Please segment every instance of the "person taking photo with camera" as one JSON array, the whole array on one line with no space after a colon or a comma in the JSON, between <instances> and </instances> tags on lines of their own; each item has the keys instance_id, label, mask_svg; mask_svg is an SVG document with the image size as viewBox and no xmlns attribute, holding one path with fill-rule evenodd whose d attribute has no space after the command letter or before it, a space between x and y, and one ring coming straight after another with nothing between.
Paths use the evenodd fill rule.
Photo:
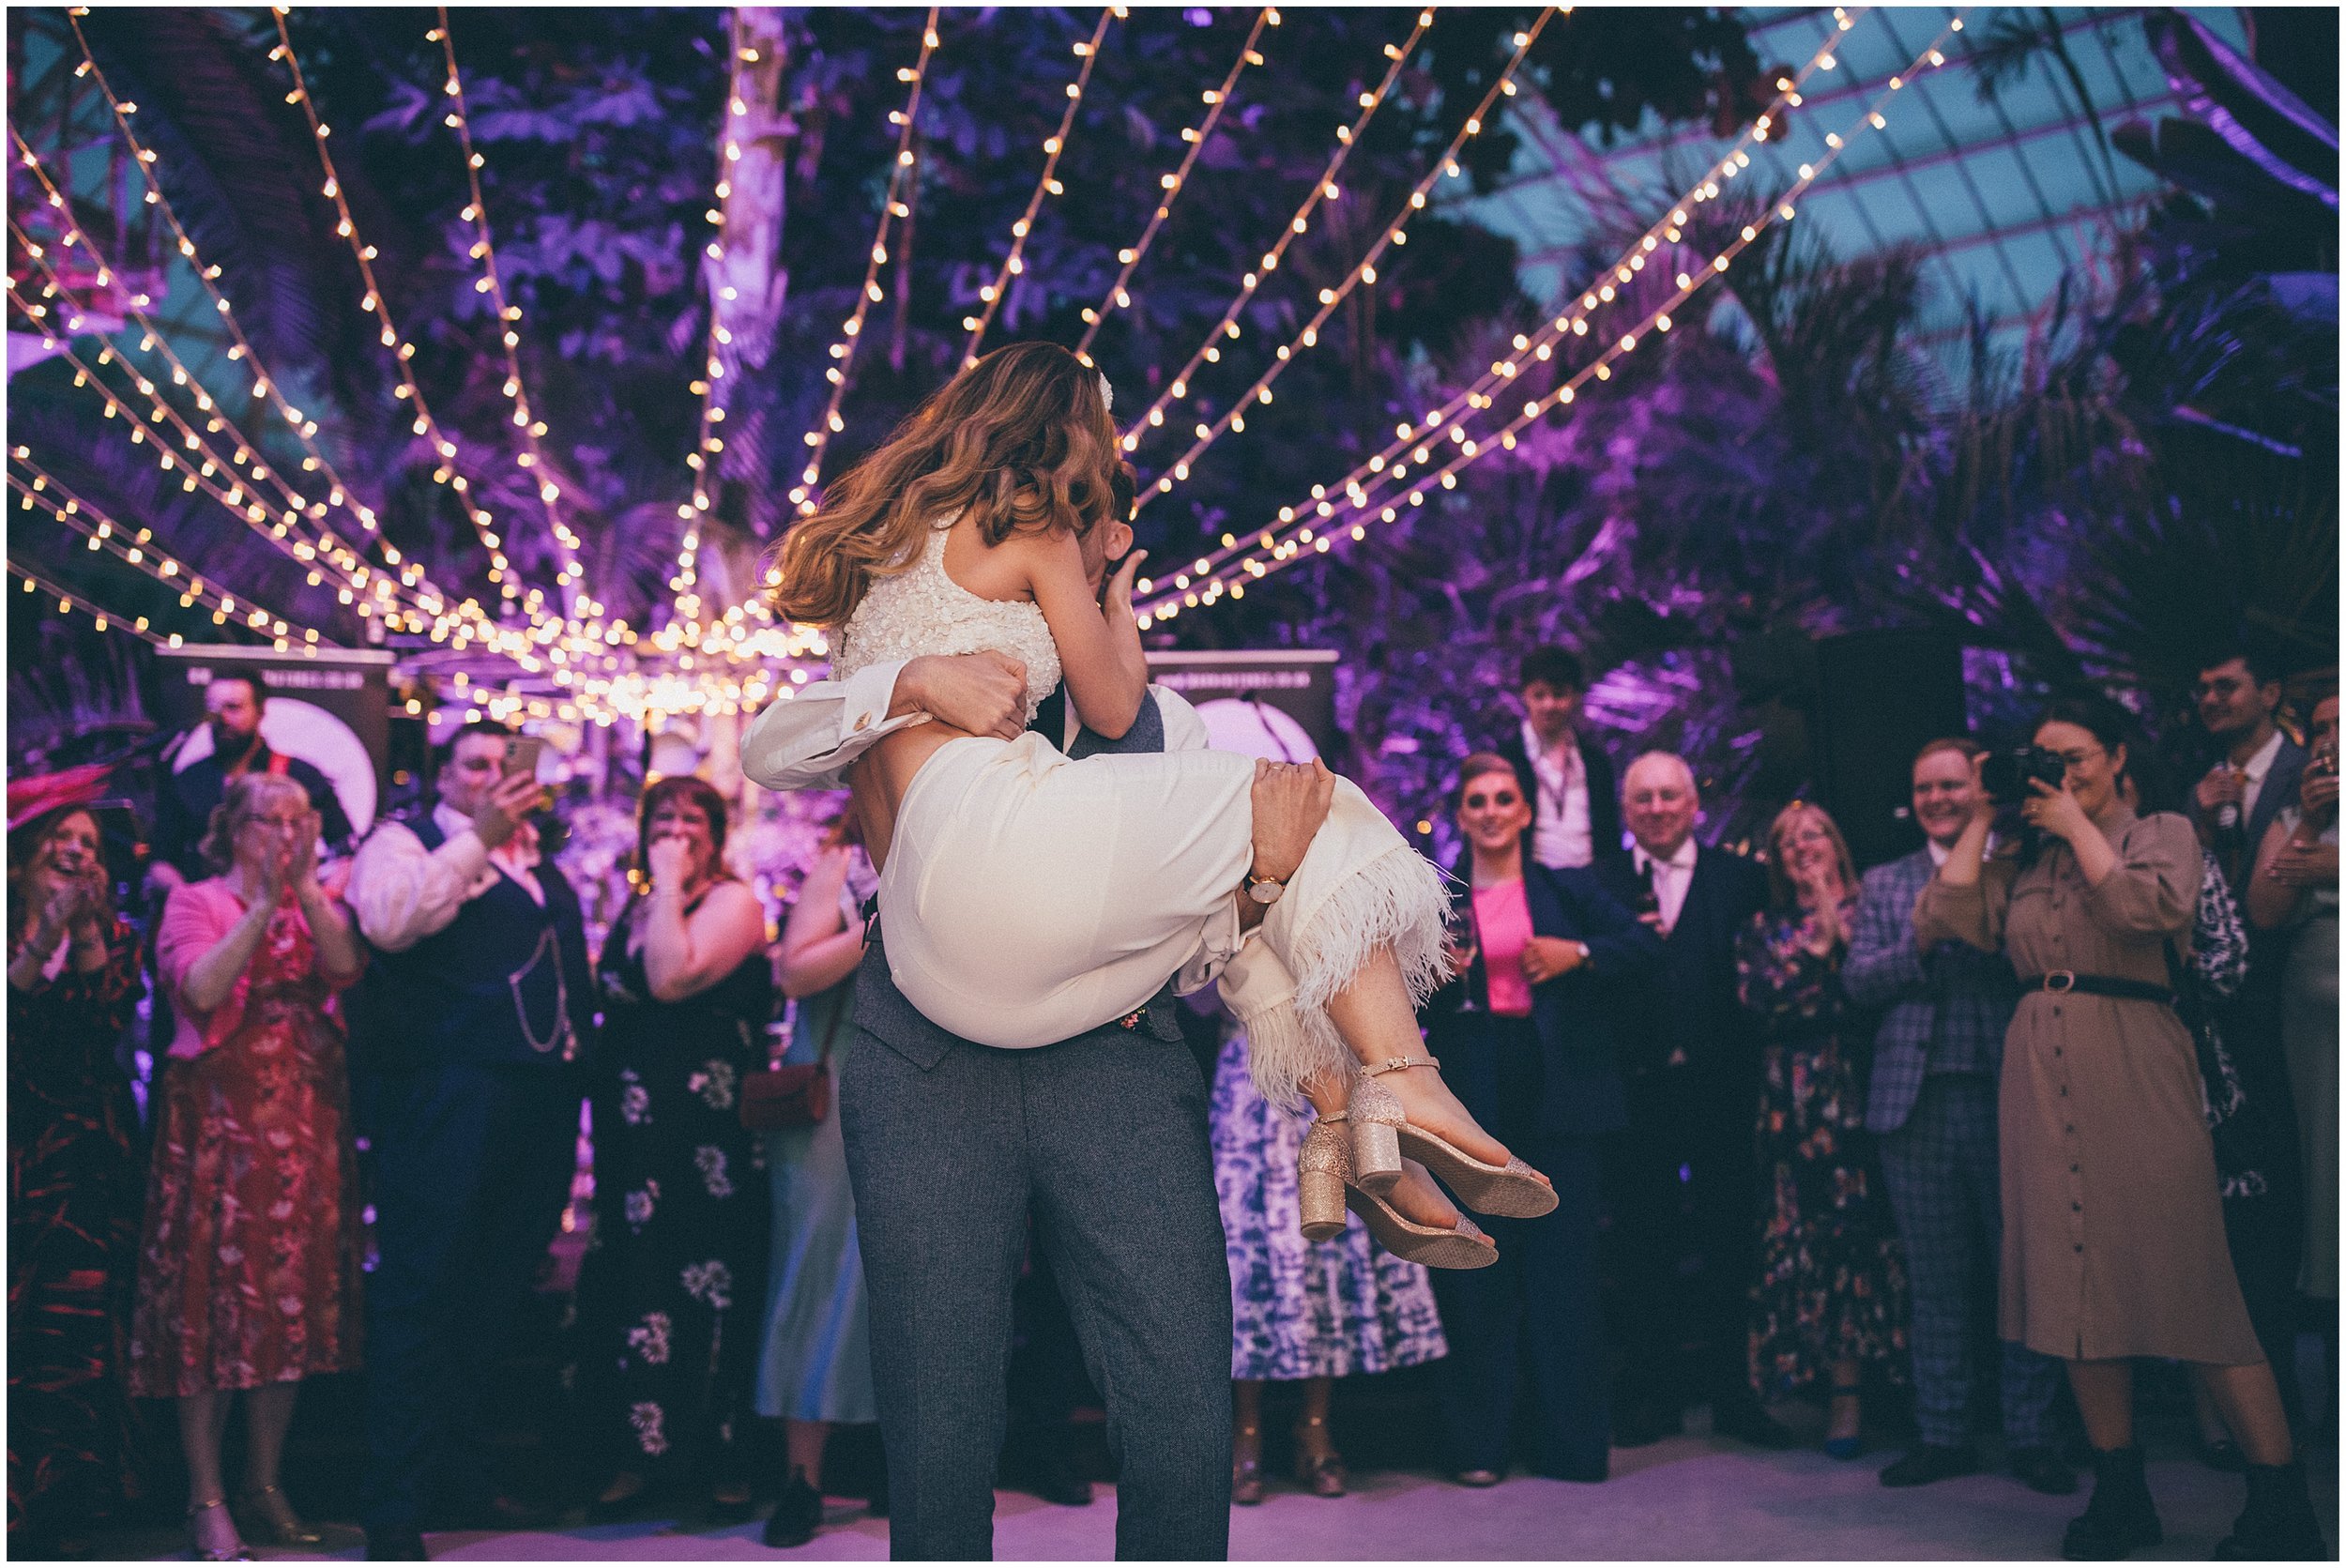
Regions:
<instances>
[{"instance_id":1,"label":"person taking photo with camera","mask_svg":"<svg viewBox=\"0 0 2346 1568\"><path fill-rule=\"evenodd\" d=\"M2277 1382L2256 1338L2227 1249L2212 1140L2204 1118L2194 1041L2176 1010L2170 957L2193 926L2203 861L2189 823L2165 810L2126 714L2105 698L2056 701L2041 718L2014 780L1986 777L1971 818L1915 906L1916 940L1950 938L2010 956L2023 993L2006 1036L1998 1107L2003 1156L2002 1337L2063 1360L2095 1454L2095 1485L2088 1510L2068 1526L2062 1551L2070 1560L2114 1560L2163 1538L2133 1429L2132 1357L2156 1356L2192 1362L2248 1459L2248 1505L2215 1555L2223 1559L2309 1559L2328 1556L2284 1416ZM2016 804L2027 828L2016 858L1985 855L1998 800ZM2150 814L2138 816L2125 799L2129 775Z\"/></svg>"}]
</instances>

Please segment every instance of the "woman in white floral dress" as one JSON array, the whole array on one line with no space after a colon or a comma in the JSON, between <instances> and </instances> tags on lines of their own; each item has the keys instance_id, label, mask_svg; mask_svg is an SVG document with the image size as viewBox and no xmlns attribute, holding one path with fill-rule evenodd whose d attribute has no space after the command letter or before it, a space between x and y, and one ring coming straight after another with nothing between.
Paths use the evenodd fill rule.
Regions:
<instances>
[{"instance_id":1,"label":"woman in white floral dress","mask_svg":"<svg viewBox=\"0 0 2346 1568\"><path fill-rule=\"evenodd\" d=\"M609 1478L592 1513L609 1518L653 1503L746 1518L752 1496L736 1440L745 1428L765 1291L770 1195L755 1135L743 1128L738 1106L740 1076L758 1067L773 990L762 906L723 865L726 803L707 782L682 775L653 784L641 803L638 866L648 871L649 891L632 898L610 935L597 970L604 1015L594 1112L596 1227L581 1278L582 1391Z\"/></svg>"}]
</instances>

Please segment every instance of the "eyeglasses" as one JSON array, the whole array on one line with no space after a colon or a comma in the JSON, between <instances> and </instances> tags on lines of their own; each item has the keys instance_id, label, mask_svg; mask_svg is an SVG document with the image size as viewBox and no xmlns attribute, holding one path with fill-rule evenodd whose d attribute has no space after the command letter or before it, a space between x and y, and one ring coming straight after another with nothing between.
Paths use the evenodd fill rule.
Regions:
<instances>
[{"instance_id":1,"label":"eyeglasses","mask_svg":"<svg viewBox=\"0 0 2346 1568\"><path fill-rule=\"evenodd\" d=\"M245 826L269 828L283 831L298 831L306 829L310 822L310 815L306 813L297 816L255 816L246 819Z\"/></svg>"}]
</instances>

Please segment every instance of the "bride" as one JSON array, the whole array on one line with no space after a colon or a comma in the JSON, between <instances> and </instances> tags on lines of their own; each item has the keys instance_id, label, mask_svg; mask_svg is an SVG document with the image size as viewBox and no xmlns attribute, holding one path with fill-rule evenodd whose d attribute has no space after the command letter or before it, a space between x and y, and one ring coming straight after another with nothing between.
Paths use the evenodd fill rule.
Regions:
<instances>
[{"instance_id":1,"label":"bride","mask_svg":"<svg viewBox=\"0 0 2346 1568\"><path fill-rule=\"evenodd\" d=\"M1481 1130L1443 1084L1415 1026L1414 1005L1444 974L1441 875L1414 852L1357 786L1321 772L1327 816L1296 867L1257 865L1251 824L1257 764L1211 750L1068 759L1037 735L973 735L935 720L897 729L865 750L847 775L863 840L876 867L891 978L922 1015L967 1040L996 1048L1038 1048L1136 1012L1175 971L1184 990L1217 980L1226 1004L1248 1028L1256 1082L1272 1103L1320 1113L1302 1160L1305 1232L1333 1235L1348 1201L1395 1250L1439 1266L1477 1267L1496 1255L1415 1166L1430 1167L1470 1209L1529 1218L1556 1205L1548 1181ZM957 375L840 480L781 544L770 598L782 617L838 630L833 679L883 662L994 650L1024 665L1027 716L1061 683L1086 726L1113 738L1127 731L1147 697L1147 670L1130 597L1140 558L1113 498L1120 464L1105 381L1057 345L1026 343L995 351Z\"/></svg>"}]
</instances>

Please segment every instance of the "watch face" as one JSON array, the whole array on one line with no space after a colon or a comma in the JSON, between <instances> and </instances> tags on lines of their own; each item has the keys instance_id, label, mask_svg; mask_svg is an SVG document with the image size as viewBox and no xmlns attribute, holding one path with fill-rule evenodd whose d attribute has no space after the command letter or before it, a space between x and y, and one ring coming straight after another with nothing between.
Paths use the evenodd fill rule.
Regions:
<instances>
[{"instance_id":1,"label":"watch face","mask_svg":"<svg viewBox=\"0 0 2346 1568\"><path fill-rule=\"evenodd\" d=\"M1251 884L1248 890L1250 897L1257 903L1267 905L1275 902L1284 891L1284 884L1263 878Z\"/></svg>"}]
</instances>

